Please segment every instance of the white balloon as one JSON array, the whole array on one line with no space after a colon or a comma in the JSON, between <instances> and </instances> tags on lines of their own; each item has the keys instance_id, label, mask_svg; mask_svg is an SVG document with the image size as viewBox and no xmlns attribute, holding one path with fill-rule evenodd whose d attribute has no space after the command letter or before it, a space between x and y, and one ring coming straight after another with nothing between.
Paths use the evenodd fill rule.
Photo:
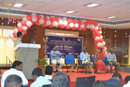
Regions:
<instances>
[{"instance_id":1,"label":"white balloon","mask_svg":"<svg viewBox=\"0 0 130 87\"><path fill-rule=\"evenodd\" d=\"M13 34L10 34L9 37L10 39L14 39L14 38Z\"/></svg>"},{"instance_id":2,"label":"white balloon","mask_svg":"<svg viewBox=\"0 0 130 87\"><path fill-rule=\"evenodd\" d=\"M61 20L59 20L58 24L59 22L59 25L62 25L64 22Z\"/></svg>"},{"instance_id":3,"label":"white balloon","mask_svg":"<svg viewBox=\"0 0 130 87\"><path fill-rule=\"evenodd\" d=\"M107 50L106 46L105 48L105 52Z\"/></svg>"},{"instance_id":4,"label":"white balloon","mask_svg":"<svg viewBox=\"0 0 130 87\"><path fill-rule=\"evenodd\" d=\"M95 30L98 30L98 27L95 27Z\"/></svg>"},{"instance_id":5,"label":"white balloon","mask_svg":"<svg viewBox=\"0 0 130 87\"><path fill-rule=\"evenodd\" d=\"M48 16L46 16L49 21L50 17Z\"/></svg>"},{"instance_id":6,"label":"white balloon","mask_svg":"<svg viewBox=\"0 0 130 87\"><path fill-rule=\"evenodd\" d=\"M23 30L26 31L27 29L26 25L25 27L24 25Z\"/></svg>"},{"instance_id":7,"label":"white balloon","mask_svg":"<svg viewBox=\"0 0 130 87\"><path fill-rule=\"evenodd\" d=\"M64 26L68 25L68 22L66 21L64 21L63 25L64 23Z\"/></svg>"},{"instance_id":8,"label":"white balloon","mask_svg":"<svg viewBox=\"0 0 130 87\"><path fill-rule=\"evenodd\" d=\"M106 42L104 40L102 44L105 45L106 45Z\"/></svg>"},{"instance_id":9,"label":"white balloon","mask_svg":"<svg viewBox=\"0 0 130 87\"><path fill-rule=\"evenodd\" d=\"M99 32L102 34L102 31Z\"/></svg>"},{"instance_id":10,"label":"white balloon","mask_svg":"<svg viewBox=\"0 0 130 87\"><path fill-rule=\"evenodd\" d=\"M90 28L93 29L94 27L93 23L92 25L91 23Z\"/></svg>"},{"instance_id":11,"label":"white balloon","mask_svg":"<svg viewBox=\"0 0 130 87\"><path fill-rule=\"evenodd\" d=\"M58 28L60 26L58 25L54 27Z\"/></svg>"},{"instance_id":12,"label":"white balloon","mask_svg":"<svg viewBox=\"0 0 130 87\"><path fill-rule=\"evenodd\" d=\"M18 23L17 25L18 27L22 27L21 23Z\"/></svg>"},{"instance_id":13,"label":"white balloon","mask_svg":"<svg viewBox=\"0 0 130 87\"><path fill-rule=\"evenodd\" d=\"M68 19L65 17L63 17L62 20L65 21Z\"/></svg>"},{"instance_id":14,"label":"white balloon","mask_svg":"<svg viewBox=\"0 0 130 87\"><path fill-rule=\"evenodd\" d=\"M101 38L103 38L102 34L100 37Z\"/></svg>"},{"instance_id":15,"label":"white balloon","mask_svg":"<svg viewBox=\"0 0 130 87\"><path fill-rule=\"evenodd\" d=\"M94 40L98 41L100 38L96 36Z\"/></svg>"},{"instance_id":16,"label":"white balloon","mask_svg":"<svg viewBox=\"0 0 130 87\"><path fill-rule=\"evenodd\" d=\"M75 28L78 28L79 26L79 24L77 22L75 25Z\"/></svg>"},{"instance_id":17,"label":"white balloon","mask_svg":"<svg viewBox=\"0 0 130 87\"><path fill-rule=\"evenodd\" d=\"M41 24L45 23L44 22L44 19L40 19L39 22Z\"/></svg>"},{"instance_id":18,"label":"white balloon","mask_svg":"<svg viewBox=\"0 0 130 87\"><path fill-rule=\"evenodd\" d=\"M81 28L85 28L85 25L83 24L81 24Z\"/></svg>"},{"instance_id":19,"label":"white balloon","mask_svg":"<svg viewBox=\"0 0 130 87\"><path fill-rule=\"evenodd\" d=\"M17 27L15 30L14 28L14 33L17 33L18 31Z\"/></svg>"},{"instance_id":20,"label":"white balloon","mask_svg":"<svg viewBox=\"0 0 130 87\"><path fill-rule=\"evenodd\" d=\"M27 21L26 24L29 28L30 27L32 26L32 22L31 21Z\"/></svg>"},{"instance_id":21,"label":"white balloon","mask_svg":"<svg viewBox=\"0 0 130 87\"><path fill-rule=\"evenodd\" d=\"M45 16L41 15L41 19L45 18L43 17Z\"/></svg>"},{"instance_id":22,"label":"white balloon","mask_svg":"<svg viewBox=\"0 0 130 87\"><path fill-rule=\"evenodd\" d=\"M69 25L71 28L74 27L74 23L70 23Z\"/></svg>"},{"instance_id":23,"label":"white balloon","mask_svg":"<svg viewBox=\"0 0 130 87\"><path fill-rule=\"evenodd\" d=\"M100 47L102 46L102 43L98 43L97 46Z\"/></svg>"},{"instance_id":24,"label":"white balloon","mask_svg":"<svg viewBox=\"0 0 130 87\"><path fill-rule=\"evenodd\" d=\"M23 21L27 21L27 17L25 15L23 18Z\"/></svg>"},{"instance_id":25,"label":"white balloon","mask_svg":"<svg viewBox=\"0 0 130 87\"><path fill-rule=\"evenodd\" d=\"M32 13L31 15L32 17L36 17L36 13Z\"/></svg>"},{"instance_id":26,"label":"white balloon","mask_svg":"<svg viewBox=\"0 0 130 87\"><path fill-rule=\"evenodd\" d=\"M36 16L35 18L34 16L32 19L33 22L36 22L37 20Z\"/></svg>"},{"instance_id":27,"label":"white balloon","mask_svg":"<svg viewBox=\"0 0 130 87\"><path fill-rule=\"evenodd\" d=\"M46 24L49 25L52 23L48 20L47 22L46 20Z\"/></svg>"},{"instance_id":28,"label":"white balloon","mask_svg":"<svg viewBox=\"0 0 130 87\"><path fill-rule=\"evenodd\" d=\"M86 27L87 28L91 28L91 25L88 24Z\"/></svg>"},{"instance_id":29,"label":"white balloon","mask_svg":"<svg viewBox=\"0 0 130 87\"><path fill-rule=\"evenodd\" d=\"M52 25L56 27L58 25L57 21L55 21L51 24L54 24Z\"/></svg>"}]
</instances>

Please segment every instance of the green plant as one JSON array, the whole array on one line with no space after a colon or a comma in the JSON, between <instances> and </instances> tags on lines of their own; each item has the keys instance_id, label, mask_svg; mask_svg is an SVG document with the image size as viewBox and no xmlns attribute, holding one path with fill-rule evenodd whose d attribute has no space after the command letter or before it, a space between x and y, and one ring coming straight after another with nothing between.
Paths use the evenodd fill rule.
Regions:
<instances>
[{"instance_id":1,"label":"green plant","mask_svg":"<svg viewBox=\"0 0 130 87\"><path fill-rule=\"evenodd\" d=\"M47 59L45 58L42 59L38 58L38 60L37 58L35 62L37 62L43 66L43 69L44 71L47 64Z\"/></svg>"}]
</instances>

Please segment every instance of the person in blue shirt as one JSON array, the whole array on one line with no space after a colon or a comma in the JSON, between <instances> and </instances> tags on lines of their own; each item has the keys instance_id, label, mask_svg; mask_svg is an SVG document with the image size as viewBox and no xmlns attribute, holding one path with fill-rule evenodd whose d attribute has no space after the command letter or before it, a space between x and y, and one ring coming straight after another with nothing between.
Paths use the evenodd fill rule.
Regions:
<instances>
[{"instance_id":1,"label":"person in blue shirt","mask_svg":"<svg viewBox=\"0 0 130 87\"><path fill-rule=\"evenodd\" d=\"M57 50L57 48L55 44L52 48L51 52L50 53L52 65L54 73L58 72L64 65L64 62L59 58L63 55ZM58 68L56 70L56 64L59 63L60 64Z\"/></svg>"},{"instance_id":2,"label":"person in blue shirt","mask_svg":"<svg viewBox=\"0 0 130 87\"><path fill-rule=\"evenodd\" d=\"M90 63L89 66L92 72L92 75L94 75L93 64L94 63L90 62L90 58L88 53L85 51L87 51L87 47L83 47L83 50L80 54L80 58L83 62L84 59L87 59L89 62ZM88 67L85 67L86 70L85 73L88 72Z\"/></svg>"},{"instance_id":3,"label":"person in blue shirt","mask_svg":"<svg viewBox=\"0 0 130 87\"><path fill-rule=\"evenodd\" d=\"M120 82L122 79L122 77L120 73L115 73L111 76L113 77L111 78L107 81L103 81L107 84L111 84L124 85Z\"/></svg>"}]
</instances>

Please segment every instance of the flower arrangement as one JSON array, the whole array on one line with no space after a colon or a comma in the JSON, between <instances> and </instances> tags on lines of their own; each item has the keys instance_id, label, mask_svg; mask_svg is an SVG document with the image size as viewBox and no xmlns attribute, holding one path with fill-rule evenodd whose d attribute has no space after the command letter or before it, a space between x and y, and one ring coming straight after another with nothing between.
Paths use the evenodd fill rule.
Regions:
<instances>
[{"instance_id":1,"label":"flower arrangement","mask_svg":"<svg viewBox=\"0 0 130 87\"><path fill-rule=\"evenodd\" d=\"M88 59L84 58L84 60L82 62L83 65L89 65L90 63Z\"/></svg>"}]
</instances>

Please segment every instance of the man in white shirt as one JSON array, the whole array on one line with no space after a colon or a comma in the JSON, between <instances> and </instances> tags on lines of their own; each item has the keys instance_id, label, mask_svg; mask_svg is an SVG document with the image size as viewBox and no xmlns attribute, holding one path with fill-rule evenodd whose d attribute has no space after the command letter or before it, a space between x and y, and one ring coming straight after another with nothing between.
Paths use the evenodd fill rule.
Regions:
<instances>
[{"instance_id":1,"label":"man in white shirt","mask_svg":"<svg viewBox=\"0 0 130 87\"><path fill-rule=\"evenodd\" d=\"M21 77L22 81L22 85L25 87L28 85L28 81L22 71L22 62L18 61L15 61L12 66L12 68L4 72L2 77L1 80L1 87L4 87L5 83L4 85L5 81L5 79L10 75L19 75L17 76Z\"/></svg>"},{"instance_id":2,"label":"man in white shirt","mask_svg":"<svg viewBox=\"0 0 130 87\"><path fill-rule=\"evenodd\" d=\"M107 54L107 60L110 65L111 74L112 73L113 73L112 69L112 65L115 64L116 66L116 72L118 72L120 65L117 61L116 56L114 53L114 51L112 47L110 50L110 53Z\"/></svg>"},{"instance_id":3,"label":"man in white shirt","mask_svg":"<svg viewBox=\"0 0 130 87\"><path fill-rule=\"evenodd\" d=\"M126 76L125 79L126 84L122 86L125 87L130 87L130 76Z\"/></svg>"},{"instance_id":4,"label":"man in white shirt","mask_svg":"<svg viewBox=\"0 0 130 87\"><path fill-rule=\"evenodd\" d=\"M45 85L51 85L52 83L50 81L43 77L43 73L41 69L40 68L36 68L32 71L33 79L35 82L32 83L30 87L41 87Z\"/></svg>"},{"instance_id":5,"label":"man in white shirt","mask_svg":"<svg viewBox=\"0 0 130 87\"><path fill-rule=\"evenodd\" d=\"M53 71L53 67L48 65L49 66L46 66L44 78L49 79L47 80L52 80L52 77L54 76L51 75Z\"/></svg>"}]
</instances>

